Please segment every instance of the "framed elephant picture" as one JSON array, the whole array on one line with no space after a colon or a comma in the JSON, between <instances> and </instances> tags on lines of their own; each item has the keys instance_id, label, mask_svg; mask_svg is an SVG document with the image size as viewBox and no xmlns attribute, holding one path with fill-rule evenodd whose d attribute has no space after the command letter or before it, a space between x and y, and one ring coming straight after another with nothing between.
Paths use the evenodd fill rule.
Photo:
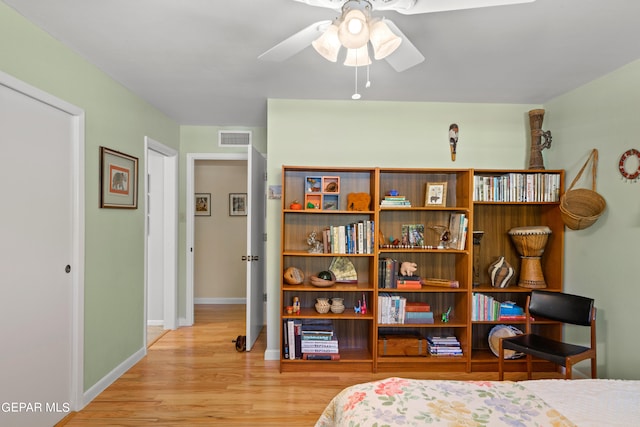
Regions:
<instances>
[{"instance_id":1,"label":"framed elephant picture","mask_svg":"<svg viewBox=\"0 0 640 427\"><path fill-rule=\"evenodd\" d=\"M138 175L138 158L104 147L100 147L100 208L109 208L137 209Z\"/></svg>"},{"instance_id":2,"label":"framed elephant picture","mask_svg":"<svg viewBox=\"0 0 640 427\"><path fill-rule=\"evenodd\" d=\"M432 182L426 184L425 206L446 206L447 182Z\"/></svg>"}]
</instances>

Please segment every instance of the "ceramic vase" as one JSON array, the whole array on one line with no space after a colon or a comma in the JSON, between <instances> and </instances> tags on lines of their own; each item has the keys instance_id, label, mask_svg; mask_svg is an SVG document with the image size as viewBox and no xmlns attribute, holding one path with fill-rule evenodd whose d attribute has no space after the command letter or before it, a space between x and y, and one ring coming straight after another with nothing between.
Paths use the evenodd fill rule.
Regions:
<instances>
[{"instance_id":1,"label":"ceramic vase","mask_svg":"<svg viewBox=\"0 0 640 427\"><path fill-rule=\"evenodd\" d=\"M514 270L512 266L505 260L504 256L500 256L497 260L490 264L488 271L491 281L492 286L498 288L503 288L508 287L512 278L514 274Z\"/></svg>"},{"instance_id":2,"label":"ceramic vase","mask_svg":"<svg viewBox=\"0 0 640 427\"><path fill-rule=\"evenodd\" d=\"M315 308L318 313L323 314L328 313L330 309L329 299L327 298L317 298L316 301Z\"/></svg>"},{"instance_id":3,"label":"ceramic vase","mask_svg":"<svg viewBox=\"0 0 640 427\"><path fill-rule=\"evenodd\" d=\"M343 302L343 298L332 298L332 302L330 308L331 312L337 314L342 313L345 309L344 303Z\"/></svg>"}]
</instances>

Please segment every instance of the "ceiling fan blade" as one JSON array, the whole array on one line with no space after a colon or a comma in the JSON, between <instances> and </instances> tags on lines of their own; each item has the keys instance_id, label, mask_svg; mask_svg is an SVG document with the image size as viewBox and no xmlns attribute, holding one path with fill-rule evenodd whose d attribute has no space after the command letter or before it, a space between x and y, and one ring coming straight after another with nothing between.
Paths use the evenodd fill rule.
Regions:
<instances>
[{"instance_id":1,"label":"ceiling fan blade","mask_svg":"<svg viewBox=\"0 0 640 427\"><path fill-rule=\"evenodd\" d=\"M535 1L536 0L415 0L415 4L407 8L394 9L399 13L407 15L427 13L456 10L480 8L484 7L509 5L527 3Z\"/></svg>"},{"instance_id":2,"label":"ceiling fan blade","mask_svg":"<svg viewBox=\"0 0 640 427\"><path fill-rule=\"evenodd\" d=\"M270 49L258 56L258 59L277 62L284 61L311 45L311 42L320 36L328 27L332 22L329 20L324 20L312 24L279 43Z\"/></svg>"},{"instance_id":3,"label":"ceiling fan blade","mask_svg":"<svg viewBox=\"0 0 640 427\"><path fill-rule=\"evenodd\" d=\"M401 72L418 64L424 61L425 57L421 53L398 28L393 22L384 18L384 22L388 25L392 32L402 38L402 41L397 49L391 54L384 59L397 71Z\"/></svg>"},{"instance_id":4,"label":"ceiling fan blade","mask_svg":"<svg viewBox=\"0 0 640 427\"><path fill-rule=\"evenodd\" d=\"M309 5L319 7L327 8L339 11L341 10L342 6L347 0L293 0L295 1Z\"/></svg>"}]
</instances>

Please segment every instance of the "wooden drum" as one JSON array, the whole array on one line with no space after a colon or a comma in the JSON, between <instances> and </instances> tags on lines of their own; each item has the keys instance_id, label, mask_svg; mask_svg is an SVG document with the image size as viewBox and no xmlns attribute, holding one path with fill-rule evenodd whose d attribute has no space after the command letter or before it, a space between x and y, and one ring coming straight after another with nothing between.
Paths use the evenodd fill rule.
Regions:
<instances>
[{"instance_id":1,"label":"wooden drum","mask_svg":"<svg viewBox=\"0 0 640 427\"><path fill-rule=\"evenodd\" d=\"M517 227L513 228L508 232L521 259L521 265L518 286L528 288L546 288L547 286L543 275L541 263L541 258L551 232L550 228L546 226L531 226L527 227Z\"/></svg>"}]
</instances>

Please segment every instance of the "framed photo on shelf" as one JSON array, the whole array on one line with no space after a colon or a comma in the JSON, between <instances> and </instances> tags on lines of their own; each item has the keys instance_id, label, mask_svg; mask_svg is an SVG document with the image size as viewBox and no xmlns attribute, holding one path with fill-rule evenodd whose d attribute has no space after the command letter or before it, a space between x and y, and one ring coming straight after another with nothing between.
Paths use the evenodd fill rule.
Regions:
<instances>
[{"instance_id":1,"label":"framed photo on shelf","mask_svg":"<svg viewBox=\"0 0 640 427\"><path fill-rule=\"evenodd\" d=\"M138 158L101 146L100 149L100 208L108 208L137 209L138 171Z\"/></svg>"},{"instance_id":2,"label":"framed photo on shelf","mask_svg":"<svg viewBox=\"0 0 640 427\"><path fill-rule=\"evenodd\" d=\"M229 193L229 216L247 216L247 193Z\"/></svg>"},{"instance_id":3,"label":"framed photo on shelf","mask_svg":"<svg viewBox=\"0 0 640 427\"><path fill-rule=\"evenodd\" d=\"M447 182L432 182L426 184L425 206L446 206Z\"/></svg>"},{"instance_id":4,"label":"framed photo on shelf","mask_svg":"<svg viewBox=\"0 0 640 427\"><path fill-rule=\"evenodd\" d=\"M195 193L195 197L194 214L196 216L211 216L211 193Z\"/></svg>"}]
</instances>

